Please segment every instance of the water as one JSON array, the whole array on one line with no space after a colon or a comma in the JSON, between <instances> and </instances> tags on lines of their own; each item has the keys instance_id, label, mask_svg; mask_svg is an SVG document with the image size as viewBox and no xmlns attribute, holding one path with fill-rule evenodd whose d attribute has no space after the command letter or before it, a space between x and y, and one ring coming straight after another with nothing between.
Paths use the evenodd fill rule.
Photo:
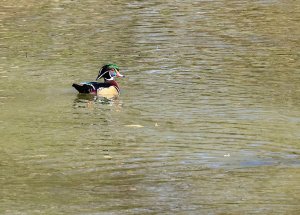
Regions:
<instances>
[{"instance_id":1,"label":"water","mask_svg":"<svg viewBox=\"0 0 300 215\"><path fill-rule=\"evenodd\" d=\"M0 152L0 213L5 215L16 214L283 214L299 214L300 190L299 132L300 126L300 102L299 20L300 4L296 1L117 1L109 3L104 1L41 1L31 0L13 1L2 1L0 8L0 108L1 133ZM119 99L111 101L78 95L70 86L74 82L94 80L101 65L109 62L117 63L127 78L119 81L122 91Z\"/></svg>"}]
</instances>

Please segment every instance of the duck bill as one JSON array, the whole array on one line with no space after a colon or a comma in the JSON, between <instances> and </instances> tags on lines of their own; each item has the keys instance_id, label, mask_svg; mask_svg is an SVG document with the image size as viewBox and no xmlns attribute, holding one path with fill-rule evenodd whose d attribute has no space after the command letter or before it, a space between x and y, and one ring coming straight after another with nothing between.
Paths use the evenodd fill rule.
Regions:
<instances>
[{"instance_id":1,"label":"duck bill","mask_svg":"<svg viewBox=\"0 0 300 215\"><path fill-rule=\"evenodd\" d=\"M125 76L126 75L122 75L118 70L116 73L116 77L120 77L124 78Z\"/></svg>"}]
</instances>

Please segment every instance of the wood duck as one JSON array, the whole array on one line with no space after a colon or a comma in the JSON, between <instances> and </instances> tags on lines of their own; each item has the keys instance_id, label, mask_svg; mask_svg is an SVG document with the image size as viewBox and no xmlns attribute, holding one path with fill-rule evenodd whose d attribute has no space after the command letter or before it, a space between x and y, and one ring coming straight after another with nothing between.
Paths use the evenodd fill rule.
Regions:
<instances>
[{"instance_id":1,"label":"wood duck","mask_svg":"<svg viewBox=\"0 0 300 215\"><path fill-rule=\"evenodd\" d=\"M118 84L114 79L116 77L125 77L124 75L120 74L119 69L119 67L115 64L105 64L99 71L96 81L90 82L83 82L79 84L74 83L72 86L80 93L89 94L95 94L102 97L110 98L117 97L120 93L120 88ZM101 78L105 79L103 83L101 83L97 82L98 78L99 80Z\"/></svg>"}]
</instances>

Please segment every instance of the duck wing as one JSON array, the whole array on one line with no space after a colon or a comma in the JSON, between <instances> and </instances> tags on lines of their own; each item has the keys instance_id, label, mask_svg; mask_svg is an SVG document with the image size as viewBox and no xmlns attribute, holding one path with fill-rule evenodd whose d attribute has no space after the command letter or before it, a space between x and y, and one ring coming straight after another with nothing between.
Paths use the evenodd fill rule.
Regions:
<instances>
[{"instance_id":1,"label":"duck wing","mask_svg":"<svg viewBox=\"0 0 300 215\"><path fill-rule=\"evenodd\" d=\"M107 88L111 86L111 84L107 83L91 82L83 82L79 84L74 83L72 86L80 93L96 93L99 88Z\"/></svg>"}]
</instances>

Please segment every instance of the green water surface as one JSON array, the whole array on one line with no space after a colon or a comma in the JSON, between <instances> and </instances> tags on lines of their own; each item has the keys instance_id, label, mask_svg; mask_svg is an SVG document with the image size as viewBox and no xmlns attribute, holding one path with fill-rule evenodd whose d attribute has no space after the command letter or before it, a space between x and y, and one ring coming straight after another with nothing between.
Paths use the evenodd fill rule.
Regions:
<instances>
[{"instance_id":1,"label":"green water surface","mask_svg":"<svg viewBox=\"0 0 300 215\"><path fill-rule=\"evenodd\" d=\"M300 34L300 1L256 0L252 1L234 0L139 1L53 0L42 1L32 0L2 0L0 7L0 214L8 215L61 214L79 215L118 214L299 214L300 210ZM111 101L77 94L71 87L73 82L89 81L94 80L101 65L109 62L117 63L127 78L120 80L121 94L119 98Z\"/></svg>"}]
</instances>

